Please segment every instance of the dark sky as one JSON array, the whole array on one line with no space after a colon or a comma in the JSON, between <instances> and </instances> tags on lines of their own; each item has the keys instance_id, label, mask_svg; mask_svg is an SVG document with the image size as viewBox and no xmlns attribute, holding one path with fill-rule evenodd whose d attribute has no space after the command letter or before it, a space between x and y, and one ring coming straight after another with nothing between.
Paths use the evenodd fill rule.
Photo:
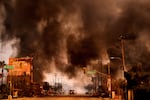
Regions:
<instances>
[{"instance_id":1,"label":"dark sky","mask_svg":"<svg viewBox=\"0 0 150 100\"><path fill-rule=\"evenodd\" d=\"M48 69L52 70L50 63L54 62L57 69L69 75L70 77L75 76L76 68L78 66L86 66L91 60L95 60L101 58L103 54L103 50L108 51L108 56L117 56L121 57L121 50L119 37L122 35L126 37L125 46L125 56L126 64L142 63L142 68L149 71L150 47L150 39L149 41L150 33L150 19L150 4L149 0L98 0L0 0L1 10L3 9L4 12L0 14L1 19L0 27L4 27L4 31L2 31L1 36L2 42L6 43L10 40L14 38L19 40L18 53L17 57L28 56L34 56L34 65L39 70L36 72L37 78L42 78L42 71ZM116 71L117 69L113 70Z\"/></svg>"}]
</instances>

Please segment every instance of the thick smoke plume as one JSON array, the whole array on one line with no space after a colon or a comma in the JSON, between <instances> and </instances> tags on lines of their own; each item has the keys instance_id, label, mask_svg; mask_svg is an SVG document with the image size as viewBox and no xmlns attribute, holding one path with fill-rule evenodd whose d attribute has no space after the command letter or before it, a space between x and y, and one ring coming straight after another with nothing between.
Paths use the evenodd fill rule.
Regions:
<instances>
[{"instance_id":1,"label":"thick smoke plume","mask_svg":"<svg viewBox=\"0 0 150 100\"><path fill-rule=\"evenodd\" d=\"M6 42L14 38L21 42L18 48L18 57L25 56L34 56L34 65L36 73L36 80L42 78L42 71L47 70L47 69L52 70L54 66L59 70L64 72L71 77L76 75L76 71L78 67L82 67L87 65L90 61L98 59L102 57L103 50L108 50L109 56L117 56L121 57L120 42L118 38L122 35L126 35L125 49L125 53L126 63L129 64L140 62L143 64L143 69L147 69L150 64L148 61L150 53L150 48L149 44L150 41L145 39L145 38L149 36L150 12L149 1L147 0L108 0L1 0L0 2L5 12L5 16L0 21L0 30L5 29L5 32L0 33L2 42ZM118 68L112 66L115 72Z\"/></svg>"}]
</instances>

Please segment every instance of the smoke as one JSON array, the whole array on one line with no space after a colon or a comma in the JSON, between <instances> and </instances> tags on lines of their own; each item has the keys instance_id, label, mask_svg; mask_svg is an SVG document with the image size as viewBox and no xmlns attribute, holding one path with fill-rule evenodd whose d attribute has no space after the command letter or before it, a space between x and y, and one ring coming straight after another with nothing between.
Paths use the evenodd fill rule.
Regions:
<instances>
[{"instance_id":1,"label":"smoke","mask_svg":"<svg viewBox=\"0 0 150 100\"><path fill-rule=\"evenodd\" d=\"M5 19L5 15L6 16L4 7L0 2L0 37L1 35L5 30L5 28L3 24Z\"/></svg>"},{"instance_id":2,"label":"smoke","mask_svg":"<svg viewBox=\"0 0 150 100\"><path fill-rule=\"evenodd\" d=\"M75 90L76 93L84 94L86 90L85 91L84 86L88 85L90 82L92 85L91 78L89 76L85 76L85 74L81 73L80 73L79 69L76 74L77 74L77 76L71 79L67 78L69 77L65 75L65 74L55 70L56 71L54 71L51 73L44 73L44 77L45 76L43 80L44 81L46 81L50 83L50 85L55 86L56 84L54 83L58 83L62 84L63 88L63 92L65 92L65 94L68 94L69 90ZM81 79L82 80L82 84L78 84L81 83ZM79 76L81 77L78 77Z\"/></svg>"},{"instance_id":3,"label":"smoke","mask_svg":"<svg viewBox=\"0 0 150 100\"><path fill-rule=\"evenodd\" d=\"M0 33L2 42L10 44L8 41L15 39L18 40L13 44L17 44L17 57L26 56L34 56L35 81L43 78L42 73L45 70L49 70L51 73L55 68L67 74L70 78L76 76L76 71L78 71L78 68L86 66L92 60L96 60L103 57L104 54L106 56L102 59L109 61L107 56L117 56L121 57L120 41L118 39L121 34L126 36L125 49L125 58L127 64L139 62L143 63L143 68L147 68L150 64L146 62L149 58L150 53L149 50L149 39L145 39L149 36L149 26L150 8L149 6L150 2L147 0L132 0L134 1L126 0L74 0L34 0L1 0L0 2L2 6L0 6ZM112 66L114 73L119 68ZM145 36L142 36L144 32Z\"/></svg>"},{"instance_id":4,"label":"smoke","mask_svg":"<svg viewBox=\"0 0 150 100\"><path fill-rule=\"evenodd\" d=\"M4 62L8 63L8 59L11 55L11 57L15 57L17 55L18 51L19 44L18 46L19 40L14 37L15 38L11 38L8 34L10 34L10 30L11 30L9 26L10 22L9 24L10 20L6 20L9 16L9 14L7 14L7 10L11 8L7 7L4 7L8 4L9 6L9 3L5 3L9 1L6 0L5 2L2 0L0 2L0 60L2 61L6 61Z\"/></svg>"},{"instance_id":5,"label":"smoke","mask_svg":"<svg viewBox=\"0 0 150 100\"><path fill-rule=\"evenodd\" d=\"M129 64L142 63L143 68L144 72L146 68L147 71L149 71L148 66L149 68L149 63L147 62L149 58L150 53L148 49L147 43L149 43L149 39L145 37L149 37L149 27L150 21L148 19L150 15L149 13L150 7L148 6L150 2L146 0L144 1L134 2L130 2L129 4L125 6L126 8L123 13L122 17L118 20L119 25L117 25L117 27L122 30L118 30L121 32L128 33L126 41L124 45L125 45L126 63Z\"/></svg>"}]
</instances>

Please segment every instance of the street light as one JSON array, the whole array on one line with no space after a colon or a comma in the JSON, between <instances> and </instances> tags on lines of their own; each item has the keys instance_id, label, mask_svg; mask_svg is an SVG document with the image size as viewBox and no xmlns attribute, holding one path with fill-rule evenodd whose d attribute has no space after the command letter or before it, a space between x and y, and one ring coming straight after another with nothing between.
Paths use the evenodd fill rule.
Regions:
<instances>
[{"instance_id":1,"label":"street light","mask_svg":"<svg viewBox=\"0 0 150 100\"><path fill-rule=\"evenodd\" d=\"M109 93L109 97L111 97L111 81L112 79L110 73L110 64L108 64L108 74L95 70L87 70L87 68L85 67L83 67L84 75L85 73L88 74L92 74L90 75L97 74L102 76L100 77L105 77L107 80L107 86ZM98 79L98 81L99 81L99 80Z\"/></svg>"},{"instance_id":2,"label":"street light","mask_svg":"<svg viewBox=\"0 0 150 100\"><path fill-rule=\"evenodd\" d=\"M122 64L122 71L123 79L125 82L125 88L124 86L125 91L123 92L125 92L124 97L125 95L125 100L127 100L128 97L127 92L127 86L126 88L127 80L125 78L124 74L126 70L125 59L124 46L125 39L126 37L122 35L120 36L121 44L121 51L122 57L121 58L119 57L110 57L110 60L116 59L117 60L121 60Z\"/></svg>"},{"instance_id":3,"label":"street light","mask_svg":"<svg viewBox=\"0 0 150 100\"><path fill-rule=\"evenodd\" d=\"M125 88L124 86L125 92L125 100L128 100L128 94L127 91L128 93L127 89L127 85L126 87L127 83L127 79L126 81L124 74L126 70L125 59L124 46L124 44L126 37L122 35L120 36L121 42L121 48L122 54L122 58L123 72L123 78L125 82Z\"/></svg>"}]
</instances>

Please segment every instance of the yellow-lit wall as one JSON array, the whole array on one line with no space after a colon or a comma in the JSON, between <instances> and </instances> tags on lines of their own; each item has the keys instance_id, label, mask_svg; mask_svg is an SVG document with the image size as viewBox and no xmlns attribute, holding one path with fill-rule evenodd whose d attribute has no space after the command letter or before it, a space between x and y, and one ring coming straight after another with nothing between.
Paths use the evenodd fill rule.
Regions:
<instances>
[{"instance_id":1,"label":"yellow-lit wall","mask_svg":"<svg viewBox=\"0 0 150 100\"><path fill-rule=\"evenodd\" d=\"M27 60L22 58L10 58L9 61L9 65L10 65L15 67L13 69L9 71L9 75L14 76L28 75L32 74L31 73L31 64L28 60L27 58Z\"/></svg>"}]
</instances>

